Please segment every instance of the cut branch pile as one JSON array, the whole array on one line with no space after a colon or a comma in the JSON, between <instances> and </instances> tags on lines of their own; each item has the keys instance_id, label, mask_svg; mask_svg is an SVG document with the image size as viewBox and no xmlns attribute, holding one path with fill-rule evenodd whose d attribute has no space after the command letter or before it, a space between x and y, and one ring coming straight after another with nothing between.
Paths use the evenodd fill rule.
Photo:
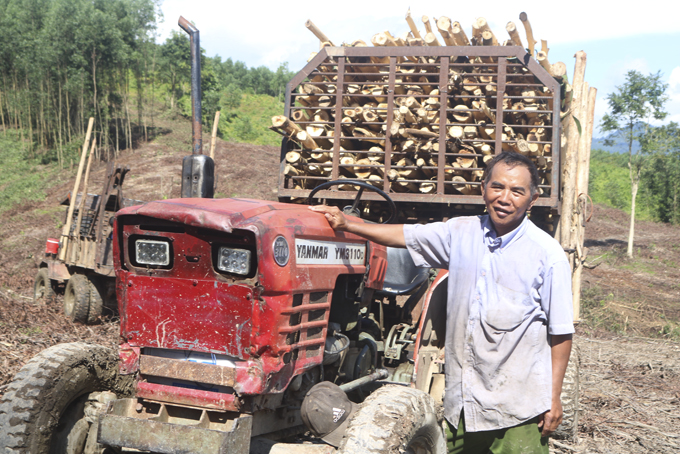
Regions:
<instances>
[{"instance_id":1,"label":"cut branch pile","mask_svg":"<svg viewBox=\"0 0 680 454\"><path fill-rule=\"evenodd\" d=\"M291 93L290 117L276 116L272 118L272 129L289 138L289 150L285 155L286 187L290 189L310 189L329 179L346 178L364 180L393 193L456 194L471 195L480 194L480 184L486 163L496 154L497 134L501 135L502 149L515 151L532 158L538 166L541 177L541 192L549 196L552 184L553 116L554 94L518 59L509 59L499 77L499 58L495 56L465 56L457 57L419 56L415 53L397 56L391 67L389 57L350 57L340 66L337 58L327 57ZM409 11L405 18L410 30L397 38L386 31L374 35L370 43L376 47L475 46L524 46L514 22L507 23L508 39L501 43L483 17L476 20L468 37L459 23L442 16L434 21L423 15L424 32L419 31ZM564 85L563 93L567 93L564 63L549 64L547 43L543 40L541 50L534 53L535 43L529 22L524 12L520 17L525 29L529 51L546 71ZM334 44L309 20L306 25L320 39L322 48ZM357 48L369 46L363 41L359 40L342 46ZM353 185L339 188L353 190Z\"/></svg>"}]
</instances>

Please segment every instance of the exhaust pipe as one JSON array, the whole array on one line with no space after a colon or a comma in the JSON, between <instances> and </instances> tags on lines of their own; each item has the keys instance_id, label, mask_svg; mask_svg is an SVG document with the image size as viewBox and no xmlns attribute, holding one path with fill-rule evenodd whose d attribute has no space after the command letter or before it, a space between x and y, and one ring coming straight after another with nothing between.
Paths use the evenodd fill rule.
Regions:
<instances>
[{"instance_id":1,"label":"exhaust pipe","mask_svg":"<svg viewBox=\"0 0 680 454\"><path fill-rule=\"evenodd\" d=\"M206 198L212 198L214 191L214 161L208 156L202 154L202 136L201 87L200 46L199 30L186 19L180 16L178 24L190 37L191 55L191 89L192 111L192 155L183 158L181 197Z\"/></svg>"}]
</instances>

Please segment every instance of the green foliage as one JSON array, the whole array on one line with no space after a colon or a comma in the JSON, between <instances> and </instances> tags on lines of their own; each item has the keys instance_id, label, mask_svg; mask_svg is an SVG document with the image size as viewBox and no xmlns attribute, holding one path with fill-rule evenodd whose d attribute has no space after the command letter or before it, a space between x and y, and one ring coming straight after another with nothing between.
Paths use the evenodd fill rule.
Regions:
<instances>
[{"instance_id":1,"label":"green foliage","mask_svg":"<svg viewBox=\"0 0 680 454\"><path fill-rule=\"evenodd\" d=\"M591 154L588 192L593 202L624 210L630 213L632 196L631 195L631 185L627 163L628 157L624 154L608 152L600 149L593 149ZM638 195L639 201L636 211L636 218L641 219L655 219L656 211L651 190L642 182Z\"/></svg>"},{"instance_id":2,"label":"green foliage","mask_svg":"<svg viewBox=\"0 0 680 454\"><path fill-rule=\"evenodd\" d=\"M221 102L225 107L229 104L236 107L230 109L224 108L221 114L219 129L221 136L226 140L251 143L262 145L279 145L282 137L268 129L271 124L271 117L280 114L284 107L282 102L273 97L266 95L242 94L239 102L227 101L228 96L234 98L235 94L228 91L224 94Z\"/></svg>"},{"instance_id":3,"label":"green foliage","mask_svg":"<svg viewBox=\"0 0 680 454\"><path fill-rule=\"evenodd\" d=\"M38 158L31 158L28 154L28 146L22 142L18 133L14 131L7 131L6 134L0 134L0 212L6 211L22 201L39 200L46 198L46 190L53 181L57 173L55 166L43 166Z\"/></svg>"},{"instance_id":4,"label":"green foliage","mask_svg":"<svg viewBox=\"0 0 680 454\"><path fill-rule=\"evenodd\" d=\"M654 129L654 134L649 136L646 145L653 153L648 167L642 175L642 181L652 195L652 201L656 218L661 221L676 224L680 223L680 128L677 123L672 123Z\"/></svg>"}]
</instances>

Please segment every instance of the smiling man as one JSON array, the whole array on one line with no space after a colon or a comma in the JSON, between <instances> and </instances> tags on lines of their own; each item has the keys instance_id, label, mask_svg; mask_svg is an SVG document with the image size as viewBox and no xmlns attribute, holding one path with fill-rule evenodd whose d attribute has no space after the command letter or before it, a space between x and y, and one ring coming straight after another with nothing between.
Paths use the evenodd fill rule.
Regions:
<instances>
[{"instance_id":1,"label":"smiling man","mask_svg":"<svg viewBox=\"0 0 680 454\"><path fill-rule=\"evenodd\" d=\"M382 245L407 248L417 266L449 269L445 350L446 360L446 383L444 399L449 453L548 453L547 436L554 432L562 419L561 388L571 349L573 323L570 267L559 243L532 223L526 215L538 198L538 173L531 160L515 152L503 152L487 164L482 191L488 214L482 216L462 217L425 225L383 225L348 221L336 207L318 206L309 208L324 215L333 229L357 234Z\"/></svg>"}]
</instances>

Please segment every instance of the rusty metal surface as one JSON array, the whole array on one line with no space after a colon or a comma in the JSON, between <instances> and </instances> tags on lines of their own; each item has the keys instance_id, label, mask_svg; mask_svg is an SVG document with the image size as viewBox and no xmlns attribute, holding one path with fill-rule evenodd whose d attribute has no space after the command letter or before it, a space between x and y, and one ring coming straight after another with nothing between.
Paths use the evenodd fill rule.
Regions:
<instances>
[{"instance_id":1,"label":"rusty metal surface","mask_svg":"<svg viewBox=\"0 0 680 454\"><path fill-rule=\"evenodd\" d=\"M251 415L239 415L233 419L211 416L207 411L201 411L199 419L185 418L170 415L165 407L161 407L158 415L151 415L133 410L137 404L137 399L122 399L112 403L99 418L98 442L109 445L166 454L245 454L249 453L252 419Z\"/></svg>"},{"instance_id":2,"label":"rusty metal surface","mask_svg":"<svg viewBox=\"0 0 680 454\"><path fill-rule=\"evenodd\" d=\"M395 168L398 155L393 157L392 142L390 135L396 85L415 86L427 84L440 90L440 100L463 98L461 94L449 95L448 88L452 83L448 79L454 70L462 76L489 76L497 90L495 95L486 95L490 110L495 114L495 131L501 131L504 125L516 128L516 132L524 134L526 125L514 123L510 117L505 116L504 102L515 103L522 96L510 96L506 91L509 86L540 90L545 89L545 94L537 93L533 96L539 103L547 101L554 107L550 110L512 110L513 114L531 113L547 116L547 123L542 127L552 135L550 141L532 141L540 146L551 144L552 168L538 169L547 181L539 186L544 193L535 205L559 211L560 163L560 84L522 48L515 46L442 46L438 47L325 47L291 81L286 90L286 115L290 117L294 110L321 110L331 115L330 121L325 122L312 119L297 122L304 131L306 124L334 126L333 132L318 138L331 141L332 167L328 176L304 174L297 176L280 176L278 194L281 200L300 200L305 198L316 184L329 180L348 179L343 170L356 164L343 165L339 163L340 141L347 142L342 151L361 153L367 151L371 143L379 140L384 148L383 181L378 183L397 203L414 202L434 203L442 205L444 217L451 215L453 204L467 204L484 205L479 195L457 193L452 182L444 179L443 170L447 138L446 128L459 124L446 118L453 106L439 109L439 158L436 173L436 194L422 194L415 192L390 192L390 183L387 178L388 172ZM351 94L344 88L353 83L383 86L387 89L382 96L388 106L384 121L365 123L366 127L383 125L384 137L368 138L346 135L338 125L345 97L357 96L370 99L372 94ZM297 104L296 99L305 93L297 93L296 87L304 83L308 85L334 85L336 94L330 95L334 102L328 107ZM402 68L432 68L426 72L427 82L405 81L395 84L395 67L398 58ZM499 132L493 140L481 138L461 139L461 143L480 142L492 144L492 152L497 154L514 141L503 141ZM324 199L337 201L353 199L357 191L333 189L320 194ZM292 140L284 140L281 153L281 170L285 167L285 152L292 150L302 151ZM508 76L535 76L534 82L509 80ZM419 63L402 62L402 57L420 57ZM380 72L364 72L357 68L376 67ZM475 191L479 192L478 181L467 183ZM428 98L428 94L413 94L413 98ZM470 93L464 97L485 99ZM466 172L485 169L483 165L478 169L469 168ZM488 83L472 83L479 87ZM413 180L417 184L428 181ZM446 152L447 157L457 156Z\"/></svg>"},{"instance_id":3,"label":"rusty metal surface","mask_svg":"<svg viewBox=\"0 0 680 454\"><path fill-rule=\"evenodd\" d=\"M61 282L70 279L71 275L65 263L60 260L50 259L44 261L47 263L49 278Z\"/></svg>"},{"instance_id":4,"label":"rusty metal surface","mask_svg":"<svg viewBox=\"0 0 680 454\"><path fill-rule=\"evenodd\" d=\"M140 359L140 374L166 377L171 378L230 387L234 386L236 382L236 369L230 367L186 361L142 355Z\"/></svg>"},{"instance_id":5,"label":"rusty metal surface","mask_svg":"<svg viewBox=\"0 0 680 454\"><path fill-rule=\"evenodd\" d=\"M202 148L202 136L201 123L202 119L201 104L201 77L200 54L200 37L199 30L184 17L180 17L178 23L181 28L190 36L191 60L191 91L192 113L192 154L201 154Z\"/></svg>"},{"instance_id":6,"label":"rusty metal surface","mask_svg":"<svg viewBox=\"0 0 680 454\"><path fill-rule=\"evenodd\" d=\"M151 401L169 403L187 406L197 408L201 408L224 411L239 411L240 403L234 394L229 394L188 388L138 381L135 395L140 398L147 399Z\"/></svg>"}]
</instances>

